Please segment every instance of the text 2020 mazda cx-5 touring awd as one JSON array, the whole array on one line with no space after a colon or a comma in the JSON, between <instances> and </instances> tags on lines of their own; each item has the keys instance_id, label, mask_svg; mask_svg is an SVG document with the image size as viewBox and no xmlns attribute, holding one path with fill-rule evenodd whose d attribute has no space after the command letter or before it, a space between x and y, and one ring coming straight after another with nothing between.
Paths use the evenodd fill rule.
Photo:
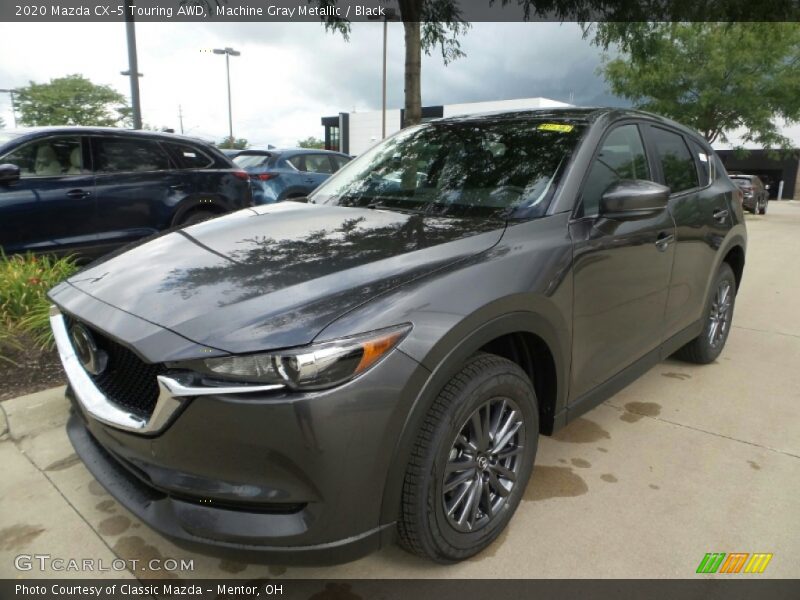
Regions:
<instances>
[{"instance_id":1,"label":"text 2020 mazda cx-5 touring awd","mask_svg":"<svg viewBox=\"0 0 800 600\"><path fill-rule=\"evenodd\" d=\"M404 129L352 161L312 194L309 200L249 208L152 239L124 253L94 264L52 290L52 324L75 409L67 428L74 447L94 476L132 513L179 544L274 560L347 561L395 539L407 550L444 563L464 559L486 547L508 525L530 478L540 434L548 435L604 400L673 352L698 364L714 361L725 345L744 264L746 238L740 194L709 145L693 132L669 120L638 112L600 109L563 109L448 118Z\"/></svg>"}]
</instances>

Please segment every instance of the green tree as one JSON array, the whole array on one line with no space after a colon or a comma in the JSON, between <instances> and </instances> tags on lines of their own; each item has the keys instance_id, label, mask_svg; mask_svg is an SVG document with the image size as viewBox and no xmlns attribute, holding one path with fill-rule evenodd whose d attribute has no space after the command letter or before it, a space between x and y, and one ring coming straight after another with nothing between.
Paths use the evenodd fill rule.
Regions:
<instances>
[{"instance_id":1,"label":"green tree","mask_svg":"<svg viewBox=\"0 0 800 600\"><path fill-rule=\"evenodd\" d=\"M305 139L297 141L297 145L299 148L324 149L325 145L324 140L311 136Z\"/></svg>"},{"instance_id":2,"label":"green tree","mask_svg":"<svg viewBox=\"0 0 800 600\"><path fill-rule=\"evenodd\" d=\"M81 75L75 74L60 78L51 79L49 83L39 84L31 81L28 86L19 88L15 96L15 108L18 113L18 123L23 126L68 125L97 126L117 126L128 123L130 111L126 98L109 86L95 84Z\"/></svg>"},{"instance_id":3,"label":"green tree","mask_svg":"<svg viewBox=\"0 0 800 600\"><path fill-rule=\"evenodd\" d=\"M238 138L234 139L229 137L227 137L217 144L217 147L223 149L243 149L247 148L248 144L248 140L244 138Z\"/></svg>"},{"instance_id":4,"label":"green tree","mask_svg":"<svg viewBox=\"0 0 800 600\"><path fill-rule=\"evenodd\" d=\"M740 128L745 131L742 139L767 147L788 147L789 140L779 134L779 120L800 121L800 23L697 23L606 23L598 25L595 42L606 49L616 47L620 54L616 57L605 56L602 69L613 93L630 100L638 107L673 118L701 132L709 142L726 141L726 133Z\"/></svg>"}]
</instances>

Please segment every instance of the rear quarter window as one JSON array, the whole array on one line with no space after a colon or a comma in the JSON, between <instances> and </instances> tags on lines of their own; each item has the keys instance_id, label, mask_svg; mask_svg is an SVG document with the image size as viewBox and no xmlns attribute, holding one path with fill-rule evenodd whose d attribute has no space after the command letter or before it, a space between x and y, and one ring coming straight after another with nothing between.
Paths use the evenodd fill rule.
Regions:
<instances>
[{"instance_id":1,"label":"rear quarter window","mask_svg":"<svg viewBox=\"0 0 800 600\"><path fill-rule=\"evenodd\" d=\"M693 140L690 140L690 147L694 156L698 168L700 179L699 184L702 188L713 182L713 158L712 153Z\"/></svg>"},{"instance_id":2,"label":"rear quarter window","mask_svg":"<svg viewBox=\"0 0 800 600\"><path fill-rule=\"evenodd\" d=\"M172 143L166 143L165 145L173 159L180 169L198 169L209 168L214 164L214 160L209 155L198 148L189 145Z\"/></svg>"}]
</instances>

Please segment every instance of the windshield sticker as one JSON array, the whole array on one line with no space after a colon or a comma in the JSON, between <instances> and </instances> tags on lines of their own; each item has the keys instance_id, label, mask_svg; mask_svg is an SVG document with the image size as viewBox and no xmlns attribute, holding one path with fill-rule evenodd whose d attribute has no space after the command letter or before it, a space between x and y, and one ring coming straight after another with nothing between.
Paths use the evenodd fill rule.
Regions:
<instances>
[{"instance_id":1,"label":"windshield sticker","mask_svg":"<svg viewBox=\"0 0 800 600\"><path fill-rule=\"evenodd\" d=\"M566 133L573 131L574 127L573 125L560 123L543 123L538 126L538 130L545 131L552 131Z\"/></svg>"}]
</instances>

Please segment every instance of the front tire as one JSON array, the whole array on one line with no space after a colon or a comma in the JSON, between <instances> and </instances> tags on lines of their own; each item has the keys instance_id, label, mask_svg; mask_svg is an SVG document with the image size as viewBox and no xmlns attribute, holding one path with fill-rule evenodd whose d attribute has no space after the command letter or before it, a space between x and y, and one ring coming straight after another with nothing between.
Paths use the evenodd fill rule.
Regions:
<instances>
[{"instance_id":1,"label":"front tire","mask_svg":"<svg viewBox=\"0 0 800 600\"><path fill-rule=\"evenodd\" d=\"M533 467L539 432L537 400L531 381L518 365L497 355L481 353L471 357L440 393L426 416L411 454L405 477L398 527L399 544L410 552L443 563L457 562L478 553L494 541L506 526L522 498Z\"/></svg>"},{"instance_id":2,"label":"front tire","mask_svg":"<svg viewBox=\"0 0 800 600\"><path fill-rule=\"evenodd\" d=\"M676 358L699 364L707 364L716 360L723 350L730 330L734 307L736 291L736 281L732 268L726 263L722 263L718 272L705 313L705 321L702 333L675 353Z\"/></svg>"}]
</instances>

